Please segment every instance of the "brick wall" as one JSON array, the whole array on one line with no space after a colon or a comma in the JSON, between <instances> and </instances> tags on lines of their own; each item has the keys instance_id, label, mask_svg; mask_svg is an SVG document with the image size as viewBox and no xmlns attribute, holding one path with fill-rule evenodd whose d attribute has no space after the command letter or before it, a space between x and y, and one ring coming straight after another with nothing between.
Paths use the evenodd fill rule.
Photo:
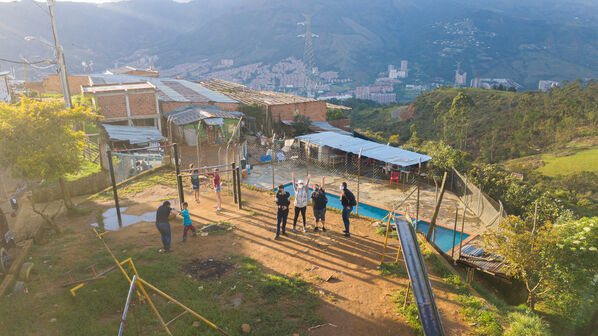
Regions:
<instances>
[{"instance_id":1,"label":"brick wall","mask_svg":"<svg viewBox=\"0 0 598 336\"><path fill-rule=\"evenodd\" d=\"M129 100L131 116L136 116L149 115L156 114L156 104L155 93L137 93L129 92Z\"/></svg>"},{"instance_id":2,"label":"brick wall","mask_svg":"<svg viewBox=\"0 0 598 336\"><path fill-rule=\"evenodd\" d=\"M269 106L269 110L272 115L273 120L276 122L279 120L292 120L296 113L308 116L311 121L326 121L326 101L312 101L314 102L290 103L292 104L275 105Z\"/></svg>"},{"instance_id":3,"label":"brick wall","mask_svg":"<svg viewBox=\"0 0 598 336\"><path fill-rule=\"evenodd\" d=\"M126 101L124 93L122 95L100 96L96 97L96 105L99 110L99 114L105 117L105 119L116 118L126 118L127 114Z\"/></svg>"},{"instance_id":4,"label":"brick wall","mask_svg":"<svg viewBox=\"0 0 598 336\"><path fill-rule=\"evenodd\" d=\"M42 80L43 92L41 93L63 93L62 85L60 77L58 74L52 74ZM69 91L71 95L80 94L82 85L89 85L89 78L86 76L81 76L69 75L68 78L69 87Z\"/></svg>"},{"instance_id":5,"label":"brick wall","mask_svg":"<svg viewBox=\"0 0 598 336\"><path fill-rule=\"evenodd\" d=\"M337 120L329 121L329 125L330 124L335 127L339 128L346 131L351 131L350 123L350 119L341 119Z\"/></svg>"}]
</instances>

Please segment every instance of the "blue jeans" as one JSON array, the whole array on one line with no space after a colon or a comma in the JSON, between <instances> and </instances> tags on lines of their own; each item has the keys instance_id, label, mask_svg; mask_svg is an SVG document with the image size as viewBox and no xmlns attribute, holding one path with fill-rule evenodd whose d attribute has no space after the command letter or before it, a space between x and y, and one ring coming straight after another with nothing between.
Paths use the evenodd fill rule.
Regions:
<instances>
[{"instance_id":1,"label":"blue jeans","mask_svg":"<svg viewBox=\"0 0 598 336\"><path fill-rule=\"evenodd\" d=\"M349 232L350 221L349 219L350 217L350 213L352 212L353 208L352 206L348 207L343 207L342 213L342 217L345 228L346 234L349 234L350 230Z\"/></svg>"},{"instance_id":2,"label":"blue jeans","mask_svg":"<svg viewBox=\"0 0 598 336\"><path fill-rule=\"evenodd\" d=\"M276 233L277 237L280 233L281 229L281 223L282 225L282 233L285 233L286 226L288 214L289 213L289 209L287 206L286 210L283 210L279 208L277 212L277 220Z\"/></svg>"},{"instance_id":3,"label":"blue jeans","mask_svg":"<svg viewBox=\"0 0 598 336\"><path fill-rule=\"evenodd\" d=\"M166 250L170 249L171 237L171 231L170 224L167 222L156 222L156 226L161 235L162 242L164 246L165 251Z\"/></svg>"}]
</instances>

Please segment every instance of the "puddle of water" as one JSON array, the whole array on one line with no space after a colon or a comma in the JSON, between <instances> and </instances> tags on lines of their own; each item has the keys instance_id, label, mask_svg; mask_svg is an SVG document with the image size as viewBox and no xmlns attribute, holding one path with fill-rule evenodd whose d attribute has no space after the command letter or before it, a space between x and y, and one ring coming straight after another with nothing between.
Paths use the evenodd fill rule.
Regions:
<instances>
[{"instance_id":1,"label":"puddle of water","mask_svg":"<svg viewBox=\"0 0 598 336\"><path fill-rule=\"evenodd\" d=\"M118 219L116 211L116 208L111 208L103 213L104 230L115 231L123 229L125 227L142 222L151 222L155 221L155 212L153 211L144 213L140 216L135 215L125 214L122 212L126 211L127 207L122 207L121 212L122 226L118 226ZM98 223L93 223L92 226L97 227L99 226Z\"/></svg>"}]
</instances>

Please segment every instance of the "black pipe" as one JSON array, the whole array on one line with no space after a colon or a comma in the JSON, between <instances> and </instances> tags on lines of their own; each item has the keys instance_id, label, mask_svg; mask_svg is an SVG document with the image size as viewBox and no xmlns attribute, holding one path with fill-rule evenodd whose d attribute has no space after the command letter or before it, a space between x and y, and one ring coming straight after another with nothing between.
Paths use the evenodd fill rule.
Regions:
<instances>
[{"instance_id":1,"label":"black pipe","mask_svg":"<svg viewBox=\"0 0 598 336\"><path fill-rule=\"evenodd\" d=\"M174 149L175 170L177 177L177 186L179 197L179 206L182 207L182 204L185 202L182 182L182 178L180 175L179 161L178 154L178 147L176 143L172 145Z\"/></svg>"},{"instance_id":2,"label":"black pipe","mask_svg":"<svg viewBox=\"0 0 598 336\"><path fill-rule=\"evenodd\" d=\"M236 176L237 174L237 187L238 207L241 211L242 207L242 203L241 190L241 180L240 171L240 167L237 167Z\"/></svg>"},{"instance_id":3,"label":"black pipe","mask_svg":"<svg viewBox=\"0 0 598 336\"><path fill-rule=\"evenodd\" d=\"M108 158L109 169L112 186L115 205L119 227L122 227L122 221L120 208L119 203L115 178L113 164L112 155L112 151L108 150L107 152Z\"/></svg>"},{"instance_id":4,"label":"black pipe","mask_svg":"<svg viewBox=\"0 0 598 336\"><path fill-rule=\"evenodd\" d=\"M235 205L237 202L237 183L236 166L235 162L234 161L231 165L232 173L233 171L232 175L233 181L232 180L233 186L233 197Z\"/></svg>"}]
</instances>

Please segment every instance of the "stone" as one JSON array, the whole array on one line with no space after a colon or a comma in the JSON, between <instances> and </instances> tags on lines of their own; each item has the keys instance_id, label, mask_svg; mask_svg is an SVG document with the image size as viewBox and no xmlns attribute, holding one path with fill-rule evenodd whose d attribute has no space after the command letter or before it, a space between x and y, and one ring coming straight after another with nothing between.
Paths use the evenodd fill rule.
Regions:
<instances>
[{"instance_id":1,"label":"stone","mask_svg":"<svg viewBox=\"0 0 598 336\"><path fill-rule=\"evenodd\" d=\"M194 321L192 325L194 327L199 327L201 324L201 322L199 321Z\"/></svg>"},{"instance_id":2,"label":"stone","mask_svg":"<svg viewBox=\"0 0 598 336\"><path fill-rule=\"evenodd\" d=\"M249 333L251 332L251 328L249 324L242 324L241 328L243 333Z\"/></svg>"}]
</instances>

